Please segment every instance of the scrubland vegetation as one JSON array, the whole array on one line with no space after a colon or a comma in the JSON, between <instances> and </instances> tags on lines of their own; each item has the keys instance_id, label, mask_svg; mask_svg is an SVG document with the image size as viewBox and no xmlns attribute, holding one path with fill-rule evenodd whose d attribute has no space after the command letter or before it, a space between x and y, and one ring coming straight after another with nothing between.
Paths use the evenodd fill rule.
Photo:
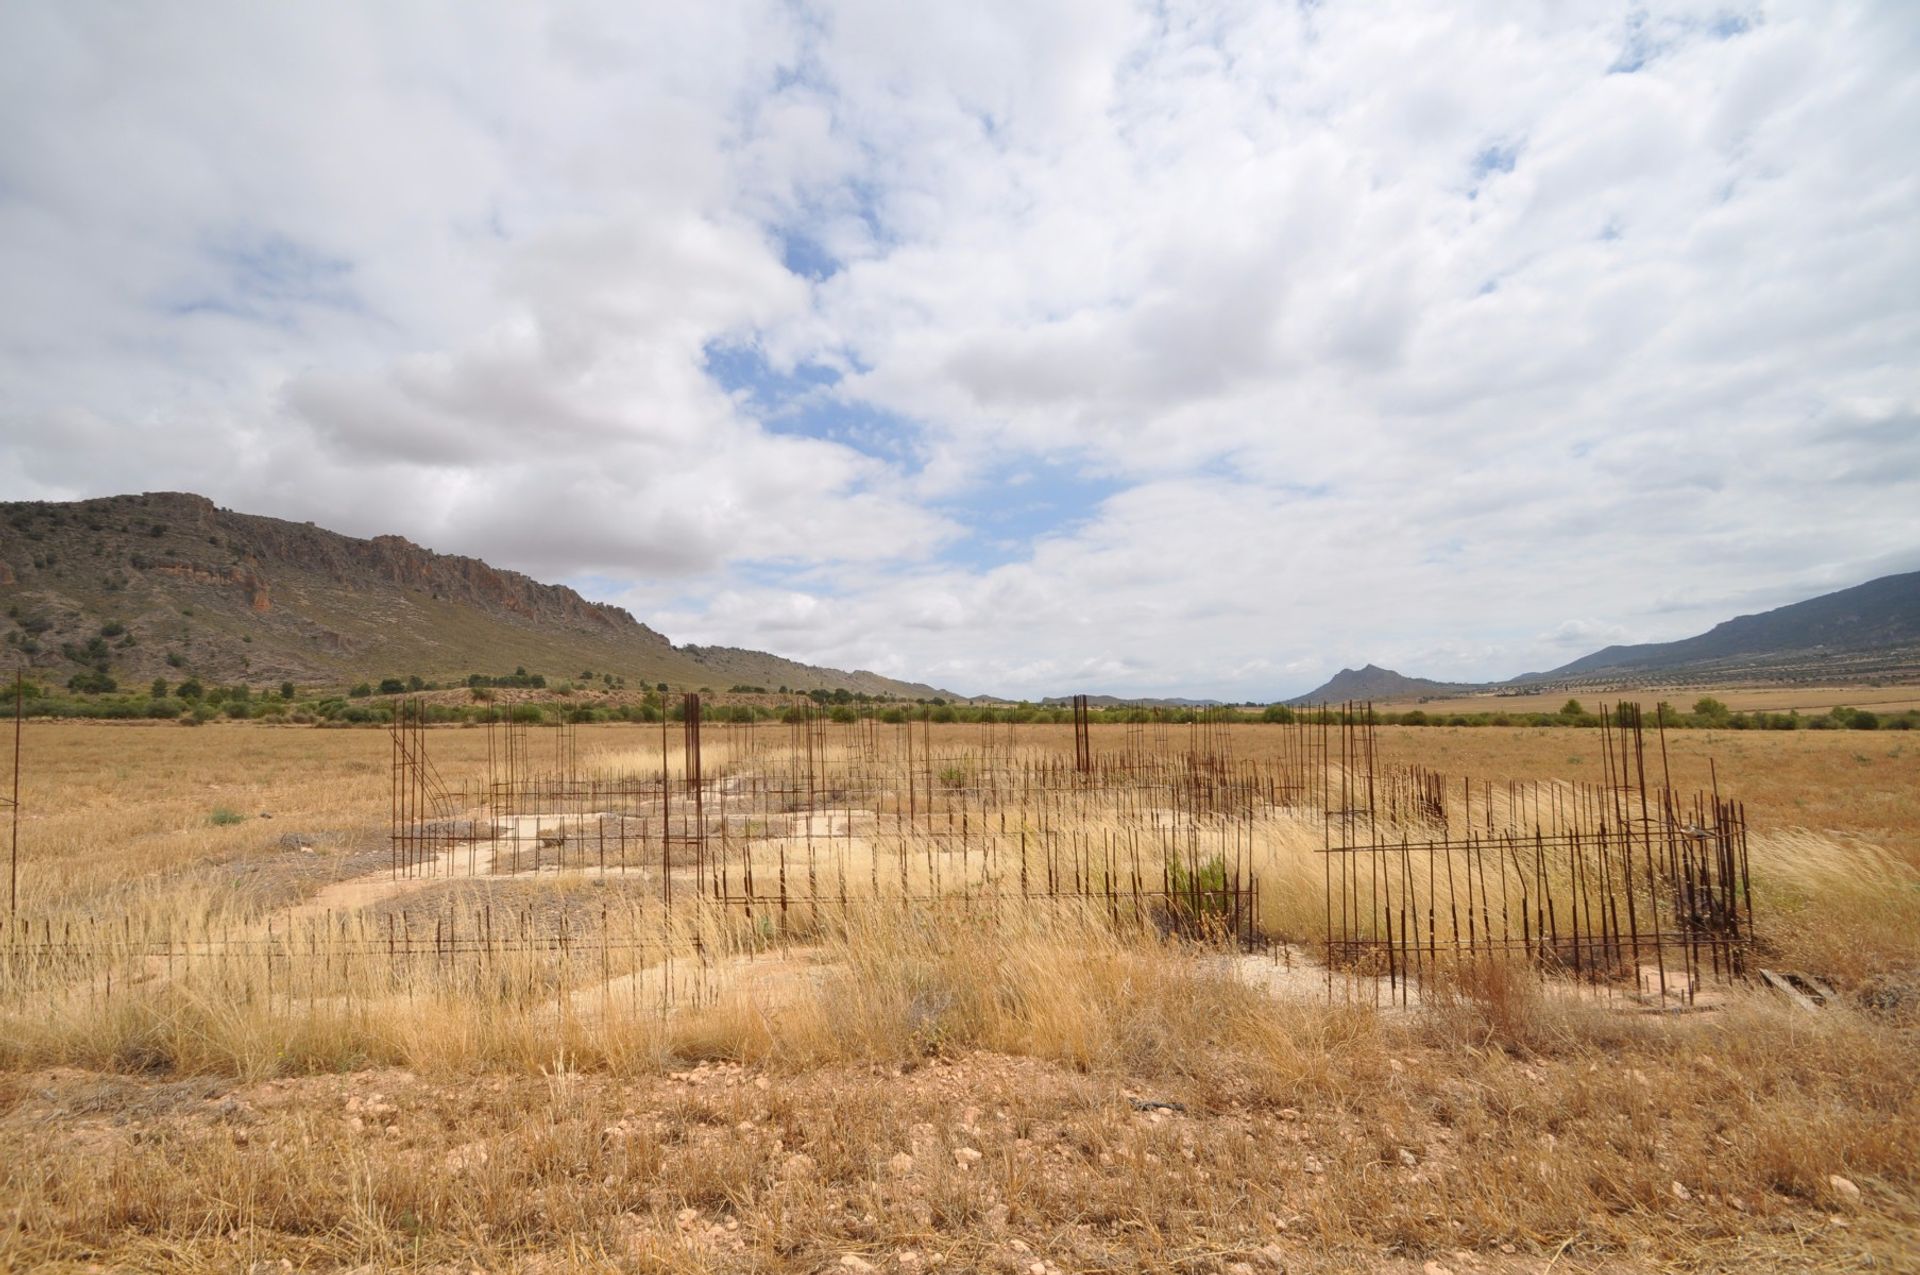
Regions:
<instances>
[{"instance_id":1,"label":"scrubland vegetation","mask_svg":"<svg viewBox=\"0 0 1920 1275\"><path fill-rule=\"evenodd\" d=\"M689 912L678 970L565 970L566 953L504 953L487 979L453 978L433 961L310 960L306 990L288 986L291 951L146 972L127 985L11 992L0 1012L0 1133L17 1151L0 1170L0 1262L135 1269L704 1270L1382 1270L1905 1269L1920 1255L1920 753L1894 736L1694 730L1668 740L1675 785L1713 780L1748 804L1762 962L1831 979L1840 1002L1811 1014L1761 990L1733 990L1706 1012L1655 1015L1564 990L1506 963L1468 962L1410 1011L1328 997L1306 947L1250 955L1081 904L988 908L952 903L819 914L779 935L731 916ZM23 786L22 908L30 914L129 916L242 932L386 861L389 744L383 732L282 731L233 725L205 731L34 723ZM1598 767L1587 734L1430 728L1381 730L1383 753L1505 781L1584 774ZM1309 924L1320 904L1311 842L1270 846L1276 928ZM579 745L602 764L646 773L657 731L583 726ZM601 906L613 887L555 877L518 886L542 906ZM433 731L436 761L450 772L481 764L486 732ZM1035 726L1028 747L1069 749L1070 730ZM647 978L684 980L670 1013ZM1235 728L1241 754L1263 747L1263 726Z\"/></svg>"},{"instance_id":2,"label":"scrubland vegetation","mask_svg":"<svg viewBox=\"0 0 1920 1275\"><path fill-rule=\"evenodd\" d=\"M364 681L339 689L206 684L190 676L174 683L160 677L144 688L121 687L101 665L76 674L61 686L29 681L25 686L25 712L50 719L157 720L196 726L220 719L337 726L389 724L401 699L422 698L434 723L478 723L507 712L529 723L656 722L679 719L681 705L666 684L629 691L623 677L585 670L572 679L519 669L507 674L474 673L457 682L431 681L417 674ZM798 720L808 705L826 710L836 722L971 724L1063 724L1071 721L1071 709L1060 704L975 704L935 698L911 701L844 690L799 692L736 683L716 695L711 687L679 687L708 694L707 719L742 723ZM1665 703L1649 708L1668 729L1760 730L1920 730L1920 708L1867 709L1840 704L1820 711L1732 710L1718 697L1699 696L1686 709ZM1419 707L1369 710L1372 722L1401 726L1598 728L1606 695L1569 699L1555 712L1521 708L1427 709ZM1106 725L1153 723L1184 725L1202 720L1278 724L1317 720L1331 710L1278 704L1195 708L1095 707L1091 720Z\"/></svg>"}]
</instances>

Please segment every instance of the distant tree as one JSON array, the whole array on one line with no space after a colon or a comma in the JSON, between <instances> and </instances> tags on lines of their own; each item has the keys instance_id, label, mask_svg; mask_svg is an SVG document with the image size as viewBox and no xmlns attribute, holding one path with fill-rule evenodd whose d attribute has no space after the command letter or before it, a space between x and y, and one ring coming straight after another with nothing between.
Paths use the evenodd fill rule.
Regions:
<instances>
[{"instance_id":1,"label":"distant tree","mask_svg":"<svg viewBox=\"0 0 1920 1275\"><path fill-rule=\"evenodd\" d=\"M199 701L204 698L205 693L203 685L197 678L190 677L178 686L176 694L181 700L191 702Z\"/></svg>"},{"instance_id":2,"label":"distant tree","mask_svg":"<svg viewBox=\"0 0 1920 1275\"><path fill-rule=\"evenodd\" d=\"M1729 708L1721 701L1712 697L1701 697L1693 707L1693 715L1704 724L1715 725L1725 723L1729 716Z\"/></svg>"},{"instance_id":3,"label":"distant tree","mask_svg":"<svg viewBox=\"0 0 1920 1275\"><path fill-rule=\"evenodd\" d=\"M1584 710L1578 699L1570 698L1559 711L1562 716L1571 717L1578 717L1584 715Z\"/></svg>"},{"instance_id":4,"label":"distant tree","mask_svg":"<svg viewBox=\"0 0 1920 1275\"><path fill-rule=\"evenodd\" d=\"M419 674L409 675L407 682L407 689L416 692L426 689L426 684L423 678Z\"/></svg>"},{"instance_id":5,"label":"distant tree","mask_svg":"<svg viewBox=\"0 0 1920 1275\"><path fill-rule=\"evenodd\" d=\"M400 694L407 690L407 684L400 679L390 677L382 680L379 684L377 690L379 694L386 695Z\"/></svg>"},{"instance_id":6,"label":"distant tree","mask_svg":"<svg viewBox=\"0 0 1920 1275\"><path fill-rule=\"evenodd\" d=\"M363 681L350 688L347 695L351 698L366 698L373 693L371 685Z\"/></svg>"},{"instance_id":7,"label":"distant tree","mask_svg":"<svg viewBox=\"0 0 1920 1275\"><path fill-rule=\"evenodd\" d=\"M150 699L165 699L169 693L169 685L165 677L156 677L153 681L150 688Z\"/></svg>"},{"instance_id":8,"label":"distant tree","mask_svg":"<svg viewBox=\"0 0 1920 1275\"><path fill-rule=\"evenodd\" d=\"M283 681L279 689L280 697L284 700L293 700L296 696L296 689L294 683L290 681Z\"/></svg>"}]
</instances>

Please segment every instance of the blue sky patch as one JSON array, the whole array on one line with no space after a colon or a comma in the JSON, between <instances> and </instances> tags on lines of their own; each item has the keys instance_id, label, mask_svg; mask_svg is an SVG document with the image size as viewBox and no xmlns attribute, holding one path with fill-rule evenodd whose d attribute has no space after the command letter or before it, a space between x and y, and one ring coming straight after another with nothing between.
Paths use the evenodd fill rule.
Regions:
<instances>
[{"instance_id":1,"label":"blue sky patch","mask_svg":"<svg viewBox=\"0 0 1920 1275\"><path fill-rule=\"evenodd\" d=\"M811 237L803 233L782 231L778 235L783 265L791 273L818 282L828 279L841 270L841 263Z\"/></svg>"},{"instance_id":2,"label":"blue sky patch","mask_svg":"<svg viewBox=\"0 0 1920 1275\"><path fill-rule=\"evenodd\" d=\"M729 393L742 399L744 410L771 433L820 439L844 445L891 464L910 465L914 461L917 426L908 418L841 395L835 389L843 378L838 370L816 363L802 363L786 373L772 367L758 348L750 344L713 342L705 350L705 371Z\"/></svg>"},{"instance_id":3,"label":"blue sky patch","mask_svg":"<svg viewBox=\"0 0 1920 1275\"><path fill-rule=\"evenodd\" d=\"M163 311L174 316L215 314L292 328L297 310L308 307L358 311L362 305L348 284L352 271L352 262L313 250L281 234L270 232L228 235L212 241L202 249L208 275L161 303Z\"/></svg>"},{"instance_id":4,"label":"blue sky patch","mask_svg":"<svg viewBox=\"0 0 1920 1275\"><path fill-rule=\"evenodd\" d=\"M1070 461L1038 458L1002 467L971 484L964 493L936 504L936 510L966 527L967 534L947 547L941 556L946 563L981 571L1030 557L1035 543L1048 537L1064 534L1094 519L1102 503L1128 486L1118 478L1097 475Z\"/></svg>"}]
</instances>

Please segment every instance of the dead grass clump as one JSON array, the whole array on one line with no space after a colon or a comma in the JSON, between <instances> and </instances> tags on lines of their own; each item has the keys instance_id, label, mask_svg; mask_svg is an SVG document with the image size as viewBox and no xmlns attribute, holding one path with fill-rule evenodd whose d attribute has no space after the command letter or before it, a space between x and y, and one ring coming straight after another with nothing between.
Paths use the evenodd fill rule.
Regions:
<instances>
[{"instance_id":1,"label":"dead grass clump","mask_svg":"<svg viewBox=\"0 0 1920 1275\"><path fill-rule=\"evenodd\" d=\"M1868 843L1797 829L1771 832L1755 838L1752 853L1755 889L1765 913L1755 921L1771 962L1820 974L1842 987L1859 987L1883 972L1911 964L1920 953L1920 868Z\"/></svg>"}]
</instances>

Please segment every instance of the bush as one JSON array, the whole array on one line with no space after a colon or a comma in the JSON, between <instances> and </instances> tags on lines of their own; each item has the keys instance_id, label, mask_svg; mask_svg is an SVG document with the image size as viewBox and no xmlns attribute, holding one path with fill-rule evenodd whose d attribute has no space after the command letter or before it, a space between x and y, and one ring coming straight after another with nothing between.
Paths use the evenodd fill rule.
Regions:
<instances>
[{"instance_id":1,"label":"bush","mask_svg":"<svg viewBox=\"0 0 1920 1275\"><path fill-rule=\"evenodd\" d=\"M1231 913L1232 903L1224 860L1218 855L1196 865L1191 871L1176 854L1167 857L1169 884L1172 892L1169 902L1176 921L1188 926L1205 926L1211 917L1215 922Z\"/></svg>"},{"instance_id":2,"label":"bush","mask_svg":"<svg viewBox=\"0 0 1920 1275\"><path fill-rule=\"evenodd\" d=\"M248 705L244 700L232 699L226 703L224 710L227 717L238 720L247 720L250 716L250 710Z\"/></svg>"},{"instance_id":3,"label":"bush","mask_svg":"<svg viewBox=\"0 0 1920 1275\"><path fill-rule=\"evenodd\" d=\"M245 816L228 808L223 807L214 809L210 817L210 822L215 826L232 826L245 822Z\"/></svg>"},{"instance_id":4,"label":"bush","mask_svg":"<svg viewBox=\"0 0 1920 1275\"><path fill-rule=\"evenodd\" d=\"M67 689L82 694L94 694L111 693L117 689L117 684L111 676L104 672L96 670L75 675L67 681Z\"/></svg>"},{"instance_id":5,"label":"bush","mask_svg":"<svg viewBox=\"0 0 1920 1275\"><path fill-rule=\"evenodd\" d=\"M377 692L382 695L395 695L403 693L407 690L407 684L400 679L390 677L382 680L378 685Z\"/></svg>"},{"instance_id":6,"label":"bush","mask_svg":"<svg viewBox=\"0 0 1920 1275\"><path fill-rule=\"evenodd\" d=\"M521 704L513 706L509 714L509 720L515 723L535 725L544 723L545 715L539 706L530 704Z\"/></svg>"},{"instance_id":7,"label":"bush","mask_svg":"<svg viewBox=\"0 0 1920 1275\"><path fill-rule=\"evenodd\" d=\"M365 698L370 696L373 692L369 683L361 682L349 689L348 694L349 698Z\"/></svg>"},{"instance_id":8,"label":"bush","mask_svg":"<svg viewBox=\"0 0 1920 1275\"><path fill-rule=\"evenodd\" d=\"M279 689L279 693L282 700L292 701L296 696L296 689L293 681L283 681Z\"/></svg>"}]
</instances>

